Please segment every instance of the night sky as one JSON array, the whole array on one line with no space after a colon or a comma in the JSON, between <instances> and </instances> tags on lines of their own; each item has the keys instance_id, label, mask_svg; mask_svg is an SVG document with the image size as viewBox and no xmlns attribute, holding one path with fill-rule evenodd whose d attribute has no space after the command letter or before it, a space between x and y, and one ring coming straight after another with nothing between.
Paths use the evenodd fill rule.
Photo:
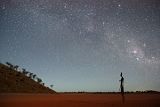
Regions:
<instances>
[{"instance_id":1,"label":"night sky","mask_svg":"<svg viewBox=\"0 0 160 107\"><path fill-rule=\"evenodd\" d=\"M57 91L119 91L120 72L123 72L124 78L125 91L149 90L151 89L160 91L160 0L0 0L0 63L10 62L38 75L45 82L46 86L53 84L53 88Z\"/></svg>"}]
</instances>

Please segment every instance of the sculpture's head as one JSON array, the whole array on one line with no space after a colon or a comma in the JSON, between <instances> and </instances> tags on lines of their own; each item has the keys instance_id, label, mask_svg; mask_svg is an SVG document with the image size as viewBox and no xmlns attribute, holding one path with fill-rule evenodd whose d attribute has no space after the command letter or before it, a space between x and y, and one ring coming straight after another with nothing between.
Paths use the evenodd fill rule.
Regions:
<instances>
[{"instance_id":1,"label":"sculpture's head","mask_svg":"<svg viewBox=\"0 0 160 107\"><path fill-rule=\"evenodd\" d=\"M122 71L120 75L122 78Z\"/></svg>"}]
</instances>

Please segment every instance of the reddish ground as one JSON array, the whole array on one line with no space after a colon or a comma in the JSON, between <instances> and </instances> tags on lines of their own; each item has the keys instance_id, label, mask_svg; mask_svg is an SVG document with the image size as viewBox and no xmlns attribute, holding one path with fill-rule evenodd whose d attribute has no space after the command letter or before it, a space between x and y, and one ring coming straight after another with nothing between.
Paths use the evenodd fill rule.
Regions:
<instances>
[{"instance_id":1,"label":"reddish ground","mask_svg":"<svg viewBox=\"0 0 160 107\"><path fill-rule=\"evenodd\" d=\"M121 95L119 94L0 94L0 107L160 107L160 94L126 94L125 97L125 102L126 103L122 104L121 99Z\"/></svg>"}]
</instances>

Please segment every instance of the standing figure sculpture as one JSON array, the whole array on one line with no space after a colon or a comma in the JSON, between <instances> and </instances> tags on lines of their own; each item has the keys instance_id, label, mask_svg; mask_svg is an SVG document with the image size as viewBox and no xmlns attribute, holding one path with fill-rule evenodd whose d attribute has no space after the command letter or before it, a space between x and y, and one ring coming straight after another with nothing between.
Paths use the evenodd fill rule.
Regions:
<instances>
[{"instance_id":1,"label":"standing figure sculpture","mask_svg":"<svg viewBox=\"0 0 160 107\"><path fill-rule=\"evenodd\" d=\"M124 79L122 75L122 71L120 75L121 77L120 81L119 79L120 83L120 87L122 99L123 104L125 102L124 91Z\"/></svg>"}]
</instances>

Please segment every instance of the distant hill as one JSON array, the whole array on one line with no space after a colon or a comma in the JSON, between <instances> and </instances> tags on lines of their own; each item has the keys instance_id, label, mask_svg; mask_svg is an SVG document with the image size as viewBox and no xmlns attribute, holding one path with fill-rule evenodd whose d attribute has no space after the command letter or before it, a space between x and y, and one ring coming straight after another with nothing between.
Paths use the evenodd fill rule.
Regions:
<instances>
[{"instance_id":1,"label":"distant hill","mask_svg":"<svg viewBox=\"0 0 160 107\"><path fill-rule=\"evenodd\" d=\"M0 63L0 93L56 93L55 91L49 88L44 86L43 83L39 83L42 81L39 81L39 82L28 76L24 74L24 73L11 68L8 66Z\"/></svg>"}]
</instances>

